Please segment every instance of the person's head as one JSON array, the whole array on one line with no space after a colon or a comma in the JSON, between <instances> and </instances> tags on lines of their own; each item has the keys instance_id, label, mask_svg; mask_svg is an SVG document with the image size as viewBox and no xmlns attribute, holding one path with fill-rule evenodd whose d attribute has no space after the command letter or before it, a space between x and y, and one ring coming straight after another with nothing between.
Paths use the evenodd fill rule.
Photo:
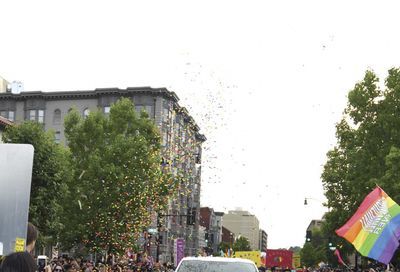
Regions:
<instances>
[{"instance_id":1,"label":"person's head","mask_svg":"<svg viewBox=\"0 0 400 272\"><path fill-rule=\"evenodd\" d=\"M64 271L67 272L75 272L77 271L73 265L71 264L65 264L64 267Z\"/></svg>"},{"instance_id":2,"label":"person's head","mask_svg":"<svg viewBox=\"0 0 400 272\"><path fill-rule=\"evenodd\" d=\"M56 265L53 270L55 272L63 272L64 270L62 266L60 265Z\"/></svg>"},{"instance_id":3,"label":"person's head","mask_svg":"<svg viewBox=\"0 0 400 272\"><path fill-rule=\"evenodd\" d=\"M2 263L0 267L0 271L3 272L35 272L37 269L37 267L34 260L31 255L27 252L16 252L6 256Z\"/></svg>"},{"instance_id":4,"label":"person's head","mask_svg":"<svg viewBox=\"0 0 400 272\"><path fill-rule=\"evenodd\" d=\"M26 250L31 253L33 250L35 246L36 241L38 237L38 231L37 229L33 224L29 222L28 224L27 233L26 246Z\"/></svg>"}]
</instances>

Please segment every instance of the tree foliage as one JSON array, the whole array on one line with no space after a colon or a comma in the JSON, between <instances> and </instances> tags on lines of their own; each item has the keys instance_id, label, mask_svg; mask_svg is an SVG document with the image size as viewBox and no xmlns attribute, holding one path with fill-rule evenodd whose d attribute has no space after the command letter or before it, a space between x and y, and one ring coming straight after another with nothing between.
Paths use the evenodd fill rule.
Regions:
<instances>
[{"instance_id":1,"label":"tree foliage","mask_svg":"<svg viewBox=\"0 0 400 272\"><path fill-rule=\"evenodd\" d=\"M36 225L40 231L42 239L44 236L56 238L62 229L64 228L61 216L64 202L63 198L67 190L71 177L70 173L71 169L68 158L68 153L66 149L54 142L54 133L50 132L45 132L43 125L35 122L28 121L18 125L8 127L3 135L3 141L6 143L12 143L31 144L34 148L34 156L29 210L29 221Z\"/></svg>"},{"instance_id":2,"label":"tree foliage","mask_svg":"<svg viewBox=\"0 0 400 272\"><path fill-rule=\"evenodd\" d=\"M326 154L328 158L322 174L322 179L327 199L327 204L331 209L330 213L326 215L325 229L333 234L335 230L346 222L356 210L365 196L377 185L381 186L397 203L400 199L400 77L400 70L393 68L389 72L385 82L385 90L380 90L378 77L371 71L366 72L363 80L355 85L348 95L348 103L342 119L336 126L337 145ZM342 240L338 243L348 248L348 244Z\"/></svg>"},{"instance_id":3,"label":"tree foliage","mask_svg":"<svg viewBox=\"0 0 400 272\"><path fill-rule=\"evenodd\" d=\"M223 251L223 252L227 252L227 250L231 248L231 245L225 242L221 242L219 245L219 249Z\"/></svg>"},{"instance_id":4,"label":"tree foliage","mask_svg":"<svg viewBox=\"0 0 400 272\"><path fill-rule=\"evenodd\" d=\"M176 184L170 175L163 173L160 163L160 138L158 130L153 121L144 113L138 118L131 100L125 98L116 102L112 107L108 117L99 111L91 112L87 118L83 118L78 112L73 110L65 119L65 131L72 157L72 163L75 169L74 189L70 193L70 208L69 222L76 225L75 229L70 228L70 232L65 234L64 241L70 244L75 244L83 241L86 246L94 250L106 249L110 251L122 252L125 248L134 247L138 235L150 222L152 212L161 209L167 202L168 198L175 190Z\"/></svg>"},{"instance_id":5,"label":"tree foliage","mask_svg":"<svg viewBox=\"0 0 400 272\"><path fill-rule=\"evenodd\" d=\"M300 252L301 260L302 264L308 267L313 267L317 266L321 262L327 263L333 266L337 266L337 259L334 255L330 247L329 243L332 243L333 248L336 244L335 237L331 237L326 234L323 229L318 229L314 228L312 231L312 238L310 242L306 242Z\"/></svg>"},{"instance_id":6,"label":"tree foliage","mask_svg":"<svg viewBox=\"0 0 400 272\"><path fill-rule=\"evenodd\" d=\"M326 253L328 252L326 251L327 245L327 239L325 239L320 231L316 229L315 228L312 232L312 238L310 242L306 242L300 252L301 260L302 264L308 267L312 267L318 265L318 263L322 262L326 262L327 258Z\"/></svg>"},{"instance_id":7,"label":"tree foliage","mask_svg":"<svg viewBox=\"0 0 400 272\"><path fill-rule=\"evenodd\" d=\"M246 237L242 236L240 236L240 237L236 239L232 247L234 251L249 251L251 250L249 241Z\"/></svg>"}]
</instances>

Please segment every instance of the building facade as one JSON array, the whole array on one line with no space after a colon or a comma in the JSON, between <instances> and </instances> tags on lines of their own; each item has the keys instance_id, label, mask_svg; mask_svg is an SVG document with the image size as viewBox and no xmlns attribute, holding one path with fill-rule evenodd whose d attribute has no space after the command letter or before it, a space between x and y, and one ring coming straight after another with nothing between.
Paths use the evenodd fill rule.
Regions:
<instances>
[{"instance_id":1,"label":"building facade","mask_svg":"<svg viewBox=\"0 0 400 272\"><path fill-rule=\"evenodd\" d=\"M222 240L222 217L223 213L219 212L214 212L213 208L205 207L200 207L200 225L204 227L206 231L205 234L206 247L208 248L209 252L215 254L219 252L219 245Z\"/></svg>"},{"instance_id":2,"label":"building facade","mask_svg":"<svg viewBox=\"0 0 400 272\"><path fill-rule=\"evenodd\" d=\"M177 95L164 88L137 87L128 89L108 88L97 89L90 91L44 92L21 92L17 87L13 93L9 88L7 92L0 93L0 116L19 123L28 120L43 123L45 130L53 130L55 134L55 141L61 144L66 144L63 121L68 112L74 108L85 117L92 111L99 110L105 114L109 113L111 105L123 96L133 100L136 112L145 111L158 127L162 138L162 154L164 166L170 170L174 176L180 180L179 191L176 198L170 199L167 211L155 218L152 228L158 228L158 237L150 241L148 251L157 258L161 257L160 261L168 261L173 262L174 256L174 240L179 239L185 239L185 255L196 255L198 248L198 241L201 177L201 145L207 139L199 131L200 129L186 109L179 105ZM189 222L189 216L194 219Z\"/></svg>"},{"instance_id":3,"label":"building facade","mask_svg":"<svg viewBox=\"0 0 400 272\"><path fill-rule=\"evenodd\" d=\"M215 232L215 242L217 245L216 249L217 251L219 250L219 246L222 241L222 233L223 221L223 217L224 213L222 212L215 212L216 221Z\"/></svg>"},{"instance_id":4,"label":"building facade","mask_svg":"<svg viewBox=\"0 0 400 272\"><path fill-rule=\"evenodd\" d=\"M235 233L234 233L230 230L223 226L222 227L222 242L227 244L231 246L229 247L232 247L235 240Z\"/></svg>"},{"instance_id":5,"label":"building facade","mask_svg":"<svg viewBox=\"0 0 400 272\"><path fill-rule=\"evenodd\" d=\"M259 246L259 221L256 216L251 214L247 211L237 210L233 210L235 211L230 211L226 214L224 214L223 219L223 226L228 229L235 233L235 239L242 236L248 239L252 250L258 250Z\"/></svg>"},{"instance_id":6,"label":"building facade","mask_svg":"<svg viewBox=\"0 0 400 272\"><path fill-rule=\"evenodd\" d=\"M267 252L266 251L268 247L268 236L266 232L262 229L260 229L259 232L259 250L263 252Z\"/></svg>"},{"instance_id":7,"label":"building facade","mask_svg":"<svg viewBox=\"0 0 400 272\"><path fill-rule=\"evenodd\" d=\"M0 78L0 93L4 93L7 92L9 83L8 81L1 77Z\"/></svg>"}]
</instances>

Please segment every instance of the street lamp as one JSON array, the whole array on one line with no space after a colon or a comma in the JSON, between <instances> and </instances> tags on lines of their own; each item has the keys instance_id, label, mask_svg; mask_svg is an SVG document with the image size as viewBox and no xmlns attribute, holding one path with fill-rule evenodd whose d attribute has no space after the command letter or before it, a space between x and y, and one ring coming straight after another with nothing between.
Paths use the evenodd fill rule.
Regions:
<instances>
[{"instance_id":1,"label":"street lamp","mask_svg":"<svg viewBox=\"0 0 400 272\"><path fill-rule=\"evenodd\" d=\"M304 206L308 206L309 205L309 201L311 200L319 202L321 205L328 209L329 212L330 210L328 206L327 206L325 202L319 199L312 198L306 197L304 199Z\"/></svg>"},{"instance_id":2,"label":"street lamp","mask_svg":"<svg viewBox=\"0 0 400 272\"><path fill-rule=\"evenodd\" d=\"M321 200L313 198L305 197L304 201L304 205L308 205L308 200L311 200L319 202L323 205L324 205L324 202Z\"/></svg>"}]
</instances>

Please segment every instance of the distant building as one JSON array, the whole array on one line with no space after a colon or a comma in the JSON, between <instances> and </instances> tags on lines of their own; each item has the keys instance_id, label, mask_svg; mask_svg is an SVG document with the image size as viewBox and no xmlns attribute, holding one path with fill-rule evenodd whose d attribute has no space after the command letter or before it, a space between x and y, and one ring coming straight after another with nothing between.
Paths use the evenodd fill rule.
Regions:
<instances>
[{"instance_id":1,"label":"distant building","mask_svg":"<svg viewBox=\"0 0 400 272\"><path fill-rule=\"evenodd\" d=\"M198 245L199 249L204 248L207 246L206 241L205 243L206 229L205 227L200 225L199 227L198 238Z\"/></svg>"},{"instance_id":2,"label":"distant building","mask_svg":"<svg viewBox=\"0 0 400 272\"><path fill-rule=\"evenodd\" d=\"M216 219L216 223L215 242L219 245L222 241L222 233L223 221L223 217L224 213L222 212L215 212Z\"/></svg>"},{"instance_id":3,"label":"distant building","mask_svg":"<svg viewBox=\"0 0 400 272\"><path fill-rule=\"evenodd\" d=\"M312 231L316 229L319 230L321 228L323 221L324 220L320 220L317 219L313 220L309 223L309 224L307 228L307 231Z\"/></svg>"},{"instance_id":4,"label":"distant building","mask_svg":"<svg viewBox=\"0 0 400 272\"><path fill-rule=\"evenodd\" d=\"M319 230L321 228L323 221L324 220L315 219L313 220L311 220L306 230L306 242L311 240L308 239L312 239L313 233L315 230Z\"/></svg>"},{"instance_id":5,"label":"distant building","mask_svg":"<svg viewBox=\"0 0 400 272\"><path fill-rule=\"evenodd\" d=\"M224 214L223 219L223 226L235 233L235 238L242 236L248 239L252 250L259 250L259 221L255 215L251 214L247 211L237 210L229 211L228 214Z\"/></svg>"},{"instance_id":6,"label":"distant building","mask_svg":"<svg viewBox=\"0 0 400 272\"><path fill-rule=\"evenodd\" d=\"M267 250L268 236L266 232L262 229L260 229L259 232L259 250L263 252L265 252Z\"/></svg>"},{"instance_id":7,"label":"distant building","mask_svg":"<svg viewBox=\"0 0 400 272\"><path fill-rule=\"evenodd\" d=\"M1 76L0 79L0 93L4 93L7 92L8 88L8 86L9 82L3 78Z\"/></svg>"},{"instance_id":8,"label":"distant building","mask_svg":"<svg viewBox=\"0 0 400 272\"><path fill-rule=\"evenodd\" d=\"M0 77L0 93L10 92L13 93L19 93L23 91L24 90L24 86L23 82L19 81L12 81L11 83L4 79L5 78Z\"/></svg>"},{"instance_id":9,"label":"distant building","mask_svg":"<svg viewBox=\"0 0 400 272\"><path fill-rule=\"evenodd\" d=\"M223 226L222 227L222 242L227 244L229 245L233 245L235 238L235 234L231 231Z\"/></svg>"},{"instance_id":10,"label":"distant building","mask_svg":"<svg viewBox=\"0 0 400 272\"><path fill-rule=\"evenodd\" d=\"M206 230L205 235L206 246L211 249L213 253L218 253L219 245L222 240L222 217L224 213L220 212L214 212L213 208L205 207L200 207L200 226L204 226Z\"/></svg>"}]
</instances>

